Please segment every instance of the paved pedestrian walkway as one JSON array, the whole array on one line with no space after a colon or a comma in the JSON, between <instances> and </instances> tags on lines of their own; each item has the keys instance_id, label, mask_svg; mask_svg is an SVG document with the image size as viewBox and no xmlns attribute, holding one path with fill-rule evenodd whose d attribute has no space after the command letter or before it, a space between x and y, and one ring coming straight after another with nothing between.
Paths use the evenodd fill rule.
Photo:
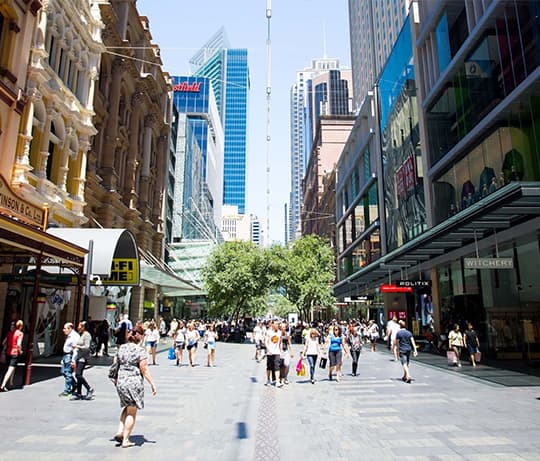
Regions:
<instances>
[{"instance_id":1,"label":"paved pedestrian walkway","mask_svg":"<svg viewBox=\"0 0 540 461\"><path fill-rule=\"evenodd\" d=\"M185 460L326 460L331 459L360 460L540 460L540 439L538 435L538 416L540 408L540 387L507 387L463 373L414 362L412 366L413 384L401 382L401 367L384 351L372 353L364 348L360 360L360 377L345 376L342 382L328 381L326 370L317 369L317 384L295 376L294 365L290 376L291 384L280 389L265 386L264 364L253 361L253 345L218 343L217 368L204 367L204 348L198 351L199 367L177 367L167 360L166 351L159 354L159 365L149 367L157 385L157 397L152 397L147 387L146 408L139 413L133 434L137 447L121 449L112 439L116 429L120 410L114 386L107 379L107 366L93 366L84 373L97 394L93 401L71 401L57 397L64 383L61 377L41 381L28 387L0 394L0 412L3 422L0 443L0 460L66 460L75 461L171 458ZM345 360L345 372L350 373L350 360ZM294 346L295 362L298 357L299 346Z\"/></svg>"}]
</instances>

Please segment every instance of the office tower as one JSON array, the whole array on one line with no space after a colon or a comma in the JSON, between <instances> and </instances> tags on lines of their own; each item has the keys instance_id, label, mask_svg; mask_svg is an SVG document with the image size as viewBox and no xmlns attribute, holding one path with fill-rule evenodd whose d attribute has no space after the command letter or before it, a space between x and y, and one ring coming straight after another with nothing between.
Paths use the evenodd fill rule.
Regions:
<instances>
[{"instance_id":1,"label":"office tower","mask_svg":"<svg viewBox=\"0 0 540 461\"><path fill-rule=\"evenodd\" d=\"M223 204L237 206L240 214L245 213L246 193L247 124L247 118L249 83L248 54L246 49L235 49L230 47L224 30L220 29L195 55L190 61L194 71L193 76L208 78L213 88L216 98L217 107L220 114L224 131L224 164L223 187Z\"/></svg>"},{"instance_id":2,"label":"office tower","mask_svg":"<svg viewBox=\"0 0 540 461\"><path fill-rule=\"evenodd\" d=\"M356 113L362 102L375 83L392 49L409 11L410 0L349 0L349 18L351 53L351 60L354 96L353 101L353 108Z\"/></svg>"},{"instance_id":3,"label":"office tower","mask_svg":"<svg viewBox=\"0 0 540 461\"><path fill-rule=\"evenodd\" d=\"M302 184L319 115L346 115L350 112L351 84L351 72L347 69L340 70L339 60L334 58L321 58L313 60L311 66L297 72L296 83L292 86L290 95L291 164L291 183L288 240L294 240L300 233L300 218L302 203Z\"/></svg>"}]
</instances>

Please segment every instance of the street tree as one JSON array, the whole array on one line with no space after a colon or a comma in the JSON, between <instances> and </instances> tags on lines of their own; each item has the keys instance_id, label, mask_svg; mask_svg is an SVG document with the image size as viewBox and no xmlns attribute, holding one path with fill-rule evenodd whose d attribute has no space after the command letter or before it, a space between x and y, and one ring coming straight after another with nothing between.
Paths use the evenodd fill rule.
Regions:
<instances>
[{"instance_id":1,"label":"street tree","mask_svg":"<svg viewBox=\"0 0 540 461\"><path fill-rule=\"evenodd\" d=\"M331 289L335 275L334 253L328 242L315 235L308 235L295 240L286 252L284 268L280 278L280 284L285 291L285 295L290 302L296 305L301 315L301 319L308 320L313 308L317 306L326 307L333 307L335 302Z\"/></svg>"},{"instance_id":2,"label":"street tree","mask_svg":"<svg viewBox=\"0 0 540 461\"><path fill-rule=\"evenodd\" d=\"M233 241L224 243L214 249L202 271L202 275L210 306L210 314L217 317L228 316L236 319L240 317L256 315L261 309L260 299L267 296L269 284L268 258L266 253L251 242Z\"/></svg>"}]
</instances>

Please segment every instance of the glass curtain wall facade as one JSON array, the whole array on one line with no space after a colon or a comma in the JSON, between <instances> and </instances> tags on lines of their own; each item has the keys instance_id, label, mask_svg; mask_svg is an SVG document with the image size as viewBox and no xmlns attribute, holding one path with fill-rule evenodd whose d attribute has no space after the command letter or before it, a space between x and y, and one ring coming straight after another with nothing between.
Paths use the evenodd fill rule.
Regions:
<instances>
[{"instance_id":1,"label":"glass curtain wall facade","mask_svg":"<svg viewBox=\"0 0 540 461\"><path fill-rule=\"evenodd\" d=\"M216 97L216 103L221 117L224 130L224 161L223 204L237 206L240 214L245 214L246 195L247 128L248 97L250 84L249 79L248 54L247 49L233 49L228 48L218 50L197 69L194 75L207 77L211 83Z\"/></svg>"},{"instance_id":2,"label":"glass curtain wall facade","mask_svg":"<svg viewBox=\"0 0 540 461\"><path fill-rule=\"evenodd\" d=\"M383 170L386 229L386 239L388 251L393 250L416 237L425 231L427 226L419 130L417 94L410 27L410 19L407 19L384 68L379 81L380 124Z\"/></svg>"}]
</instances>

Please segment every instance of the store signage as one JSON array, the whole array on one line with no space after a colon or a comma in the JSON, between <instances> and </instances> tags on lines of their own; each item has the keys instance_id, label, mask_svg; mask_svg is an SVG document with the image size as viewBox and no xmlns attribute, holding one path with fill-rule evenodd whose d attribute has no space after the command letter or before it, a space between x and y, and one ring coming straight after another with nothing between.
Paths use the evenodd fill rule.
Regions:
<instances>
[{"instance_id":1,"label":"store signage","mask_svg":"<svg viewBox=\"0 0 540 461\"><path fill-rule=\"evenodd\" d=\"M8 183L2 175L0 175L0 213L19 220L44 230L45 225L46 215L45 209L40 208L21 198L12 190Z\"/></svg>"},{"instance_id":2,"label":"store signage","mask_svg":"<svg viewBox=\"0 0 540 461\"><path fill-rule=\"evenodd\" d=\"M413 287L417 288L426 287L431 287L432 285L432 281L430 280L419 280L415 281L401 280L396 283L398 287Z\"/></svg>"},{"instance_id":3,"label":"store signage","mask_svg":"<svg viewBox=\"0 0 540 461\"><path fill-rule=\"evenodd\" d=\"M411 155L407 158L395 173L397 194L400 200L406 199L407 194L415 188L417 183L417 178L415 164L415 157Z\"/></svg>"},{"instance_id":4,"label":"store signage","mask_svg":"<svg viewBox=\"0 0 540 461\"><path fill-rule=\"evenodd\" d=\"M186 81L175 84L173 87L173 91L176 92L184 92L199 93L201 88L202 82L197 82L189 83Z\"/></svg>"},{"instance_id":5,"label":"store signage","mask_svg":"<svg viewBox=\"0 0 540 461\"><path fill-rule=\"evenodd\" d=\"M514 265L513 258L464 258L464 265L465 269L513 269Z\"/></svg>"},{"instance_id":6,"label":"store signage","mask_svg":"<svg viewBox=\"0 0 540 461\"><path fill-rule=\"evenodd\" d=\"M109 276L101 276L102 285L111 285L115 286L118 285L137 286L139 283L139 261L135 258L113 258L111 266L111 270Z\"/></svg>"},{"instance_id":7,"label":"store signage","mask_svg":"<svg viewBox=\"0 0 540 461\"><path fill-rule=\"evenodd\" d=\"M413 290L413 288L409 286L399 286L391 284L384 284L380 286L380 292L385 293L411 293Z\"/></svg>"},{"instance_id":8,"label":"store signage","mask_svg":"<svg viewBox=\"0 0 540 461\"><path fill-rule=\"evenodd\" d=\"M391 318L395 317L399 320L406 320L407 316L407 315L406 311L398 311L390 310L392 311L388 311L388 319L393 319Z\"/></svg>"}]
</instances>

